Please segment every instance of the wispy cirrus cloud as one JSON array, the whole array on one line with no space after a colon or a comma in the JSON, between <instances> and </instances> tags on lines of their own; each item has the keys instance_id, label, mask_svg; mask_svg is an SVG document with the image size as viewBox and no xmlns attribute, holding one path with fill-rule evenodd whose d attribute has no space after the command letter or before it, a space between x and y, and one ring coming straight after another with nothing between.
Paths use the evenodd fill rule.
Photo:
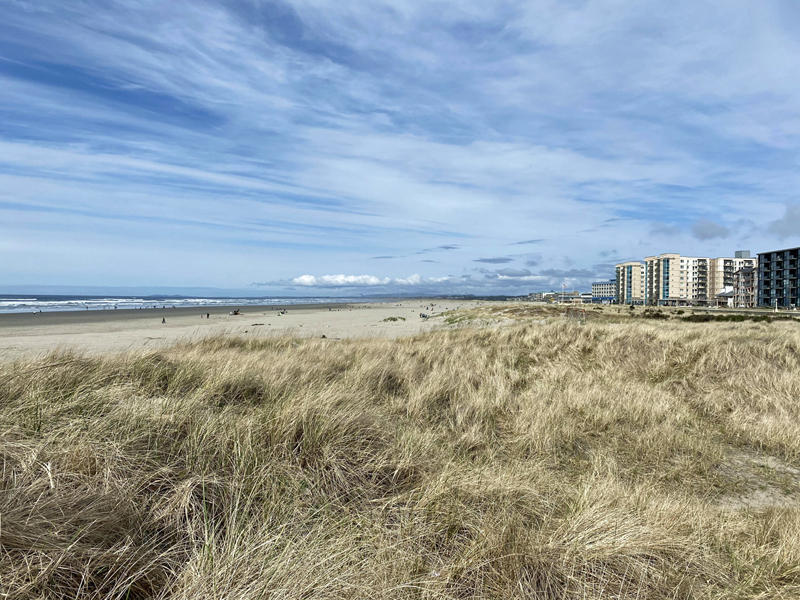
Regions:
<instances>
[{"instance_id":1,"label":"wispy cirrus cloud","mask_svg":"<svg viewBox=\"0 0 800 600\"><path fill-rule=\"evenodd\" d=\"M679 227L665 223L652 223L649 228L649 234L656 236L675 237L681 235L682 231Z\"/></svg>"},{"instance_id":2,"label":"wispy cirrus cloud","mask_svg":"<svg viewBox=\"0 0 800 600\"><path fill-rule=\"evenodd\" d=\"M513 262L513 259L508 257L492 257L488 258L482 258L474 259L473 262L483 263L488 264L504 264Z\"/></svg>"},{"instance_id":3,"label":"wispy cirrus cloud","mask_svg":"<svg viewBox=\"0 0 800 600\"><path fill-rule=\"evenodd\" d=\"M507 268L505 269L500 269L494 272L499 276L512 278L527 277L533 274L527 269L513 269Z\"/></svg>"},{"instance_id":4,"label":"wispy cirrus cloud","mask_svg":"<svg viewBox=\"0 0 800 600\"><path fill-rule=\"evenodd\" d=\"M756 251L793 237L795 192L800 182L795 160L800 148L800 87L792 76L800 65L800 9L790 2L768 2L753 15L742 0L695 3L622 0L609 12L599 4L509 1L340 3L327 0L226 1L151 3L141 0L69 2L5 3L0 33L0 244L15 249L15 261L0 261L0 280L21 283L237 287L255 279L290 282L300 273L370 273L377 257L394 257L377 279L404 280L410 271L440 289L515 290L514 285L546 285L555 278L567 245L576 273L591 271L611 239L619 256L642 256L670 249L698 255L746 242ZM450 277L475 263L504 265L509 246L536 245L537 256L519 256L526 268L544 271L520 277ZM435 253L439 262L419 261L418 254Z\"/></svg>"},{"instance_id":5,"label":"wispy cirrus cloud","mask_svg":"<svg viewBox=\"0 0 800 600\"><path fill-rule=\"evenodd\" d=\"M540 271L540 275L558 279L581 279L594 278L597 274L593 271L588 269L570 269L566 270L556 269L545 269Z\"/></svg>"},{"instance_id":6,"label":"wispy cirrus cloud","mask_svg":"<svg viewBox=\"0 0 800 600\"><path fill-rule=\"evenodd\" d=\"M416 252L415 254L425 254L433 252L449 251L461 249L461 246L449 244L447 245L442 245L431 248L427 248Z\"/></svg>"},{"instance_id":7,"label":"wispy cirrus cloud","mask_svg":"<svg viewBox=\"0 0 800 600\"><path fill-rule=\"evenodd\" d=\"M530 255L527 255L525 262L526 267L535 267L539 266L542 262L543 258L541 254L534 254Z\"/></svg>"}]
</instances>

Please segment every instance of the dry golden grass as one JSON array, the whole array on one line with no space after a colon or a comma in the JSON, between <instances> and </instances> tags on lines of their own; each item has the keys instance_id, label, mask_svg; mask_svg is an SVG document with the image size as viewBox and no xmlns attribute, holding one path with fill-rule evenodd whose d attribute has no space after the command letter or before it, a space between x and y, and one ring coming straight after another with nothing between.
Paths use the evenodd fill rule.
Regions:
<instances>
[{"instance_id":1,"label":"dry golden grass","mask_svg":"<svg viewBox=\"0 0 800 600\"><path fill-rule=\"evenodd\" d=\"M800 598L800 512L794 499L800 455L800 326L796 323L695 324L636 321L616 325L590 321L585 327L571 322L446 331L399 340L240 339L215 338L154 353L90 358L66 353L0 366L0 446L3 458L0 492L0 592L7 598L270 598L649 598Z\"/></svg>"}]
</instances>

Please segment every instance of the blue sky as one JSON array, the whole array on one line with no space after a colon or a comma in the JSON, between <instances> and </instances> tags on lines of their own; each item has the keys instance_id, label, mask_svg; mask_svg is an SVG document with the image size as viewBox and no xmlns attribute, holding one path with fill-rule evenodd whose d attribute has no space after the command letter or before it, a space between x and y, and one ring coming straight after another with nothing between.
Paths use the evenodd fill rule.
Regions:
<instances>
[{"instance_id":1,"label":"blue sky","mask_svg":"<svg viewBox=\"0 0 800 600\"><path fill-rule=\"evenodd\" d=\"M663 252L727 257L739 248L757 252L800 244L800 4L794 0L718 1L579 0L350 2L346 0L106 1L45 2L5 0L0 13L0 293L53 286L147 289L221 288L261 295L331 295L414 293L524 293L613 277L613 263Z\"/></svg>"}]
</instances>

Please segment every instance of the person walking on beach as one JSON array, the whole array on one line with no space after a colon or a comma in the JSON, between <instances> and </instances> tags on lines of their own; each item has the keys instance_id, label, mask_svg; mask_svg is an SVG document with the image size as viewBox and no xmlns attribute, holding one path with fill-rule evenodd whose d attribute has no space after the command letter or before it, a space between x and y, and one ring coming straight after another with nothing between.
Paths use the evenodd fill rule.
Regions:
<instances>
[{"instance_id":1,"label":"person walking on beach","mask_svg":"<svg viewBox=\"0 0 800 600\"><path fill-rule=\"evenodd\" d=\"M210 313L207 313L206 316L207 319L211 318L210 317Z\"/></svg>"},{"instance_id":2,"label":"person walking on beach","mask_svg":"<svg viewBox=\"0 0 800 600\"><path fill-rule=\"evenodd\" d=\"M165 318L162 318L162 324L165 324L166 323Z\"/></svg>"}]
</instances>

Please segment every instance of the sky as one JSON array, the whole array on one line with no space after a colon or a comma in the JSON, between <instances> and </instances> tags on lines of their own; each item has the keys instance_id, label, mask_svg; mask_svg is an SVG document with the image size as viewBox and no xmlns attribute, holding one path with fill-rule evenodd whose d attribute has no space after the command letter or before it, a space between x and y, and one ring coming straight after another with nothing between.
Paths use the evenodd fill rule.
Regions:
<instances>
[{"instance_id":1,"label":"sky","mask_svg":"<svg viewBox=\"0 0 800 600\"><path fill-rule=\"evenodd\" d=\"M745 248L754 253L800 245L800 4L795 0L677 0L371 1L325 0L75 0L71 2L4 0L0 6L0 293L66 289L225 289L253 295L519 294L562 287L586 290L592 281L613 278L615 263L665 252L717 257Z\"/></svg>"}]
</instances>

